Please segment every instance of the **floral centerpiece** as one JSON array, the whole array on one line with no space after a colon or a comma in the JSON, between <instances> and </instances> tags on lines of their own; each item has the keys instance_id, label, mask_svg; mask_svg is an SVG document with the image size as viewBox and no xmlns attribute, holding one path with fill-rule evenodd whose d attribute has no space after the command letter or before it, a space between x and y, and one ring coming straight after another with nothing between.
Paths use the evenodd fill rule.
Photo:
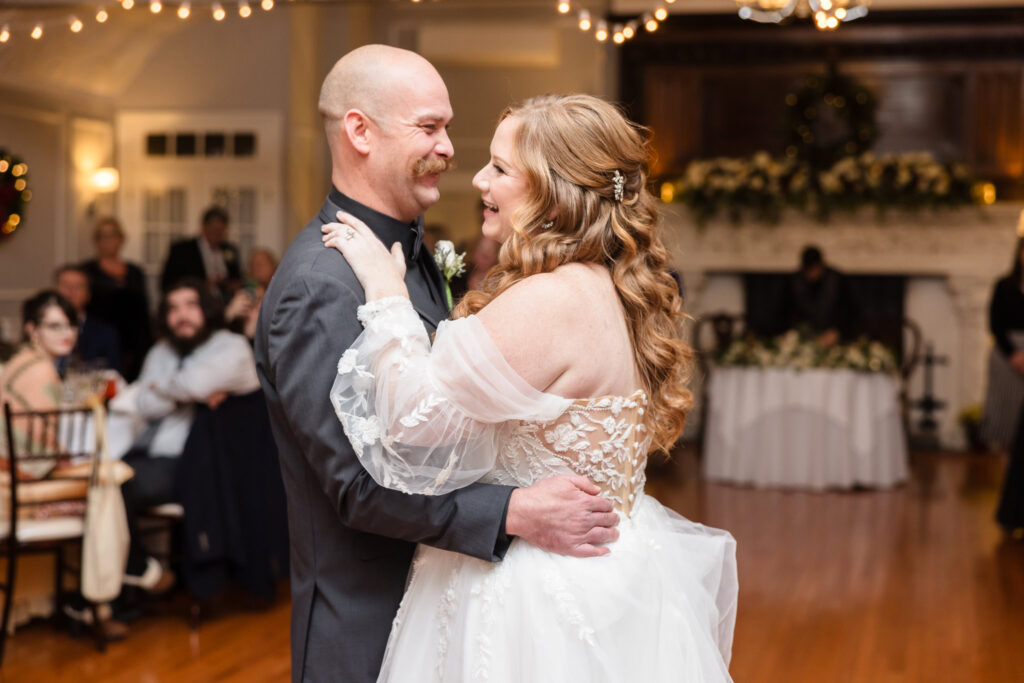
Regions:
<instances>
[{"instance_id":1,"label":"floral centerpiece","mask_svg":"<svg viewBox=\"0 0 1024 683\"><path fill-rule=\"evenodd\" d=\"M721 213L725 213L736 223L746 215L762 222L777 223L784 208L792 208L811 213L823 222L836 210L852 211L869 205L881 213L890 208L910 210L970 205L980 201L975 179L965 165L938 162L927 152L879 155L869 152L845 157L823 170L817 171L807 162L788 157L777 160L764 151L749 158L718 158L691 162L682 177L663 184L662 199L680 201L688 205L699 223L703 223Z\"/></svg>"},{"instance_id":2,"label":"floral centerpiece","mask_svg":"<svg viewBox=\"0 0 1024 683\"><path fill-rule=\"evenodd\" d=\"M880 372L892 374L898 371L895 354L883 344L863 337L851 343L823 347L811 336L796 330L792 330L773 339L744 338L735 341L716 356L716 364L727 367L785 368L796 370L823 369L847 369L860 372Z\"/></svg>"}]
</instances>

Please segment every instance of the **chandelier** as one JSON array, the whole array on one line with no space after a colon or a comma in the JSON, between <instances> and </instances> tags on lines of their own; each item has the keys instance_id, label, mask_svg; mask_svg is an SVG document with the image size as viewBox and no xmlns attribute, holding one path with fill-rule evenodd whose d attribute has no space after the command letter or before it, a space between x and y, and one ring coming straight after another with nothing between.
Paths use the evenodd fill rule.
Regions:
<instances>
[{"instance_id":1,"label":"chandelier","mask_svg":"<svg viewBox=\"0 0 1024 683\"><path fill-rule=\"evenodd\" d=\"M765 23L780 23L794 16L800 18L812 18L818 30L834 30L843 22L855 20L867 14L870 0L734 0L739 8L738 13L742 19Z\"/></svg>"}]
</instances>

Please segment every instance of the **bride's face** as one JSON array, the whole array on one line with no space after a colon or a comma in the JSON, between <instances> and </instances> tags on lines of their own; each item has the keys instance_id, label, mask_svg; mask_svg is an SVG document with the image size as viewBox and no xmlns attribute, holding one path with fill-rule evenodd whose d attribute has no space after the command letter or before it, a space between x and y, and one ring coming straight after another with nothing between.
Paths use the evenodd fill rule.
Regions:
<instances>
[{"instance_id":1,"label":"bride's face","mask_svg":"<svg viewBox=\"0 0 1024 683\"><path fill-rule=\"evenodd\" d=\"M519 124L515 117L509 117L500 122L494 134L490 147L490 161L474 177L473 184L481 193L481 198L484 206L482 229L484 236L503 243L512 233L511 220L517 209L525 202L528 192L528 186L524 174L511 163L514 137Z\"/></svg>"}]
</instances>

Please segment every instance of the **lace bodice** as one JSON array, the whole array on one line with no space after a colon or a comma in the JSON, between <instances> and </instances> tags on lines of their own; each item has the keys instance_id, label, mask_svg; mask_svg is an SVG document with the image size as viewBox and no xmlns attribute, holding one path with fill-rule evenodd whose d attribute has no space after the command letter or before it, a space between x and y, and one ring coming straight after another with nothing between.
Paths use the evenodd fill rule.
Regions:
<instances>
[{"instance_id":1,"label":"lace bodice","mask_svg":"<svg viewBox=\"0 0 1024 683\"><path fill-rule=\"evenodd\" d=\"M573 400L536 390L512 369L475 315L442 324L432 345L407 298L390 298L360 307L359 317L366 329L339 361L331 399L357 457L374 479L383 486L408 493L442 494L479 480L525 487L552 474L575 473L588 477L619 510L628 516L645 483L644 470L651 439L645 425L646 396L642 390L627 396Z\"/></svg>"},{"instance_id":2,"label":"lace bodice","mask_svg":"<svg viewBox=\"0 0 1024 683\"><path fill-rule=\"evenodd\" d=\"M500 446L494 469L484 477L484 481L517 486L526 486L554 474L573 473L587 477L601 489L601 495L611 500L617 509L628 516L636 499L641 495L646 480L645 470L651 438L644 424L646 396L641 390L628 397L607 397L574 400L562 415L547 423L519 421L509 426Z\"/></svg>"}]
</instances>

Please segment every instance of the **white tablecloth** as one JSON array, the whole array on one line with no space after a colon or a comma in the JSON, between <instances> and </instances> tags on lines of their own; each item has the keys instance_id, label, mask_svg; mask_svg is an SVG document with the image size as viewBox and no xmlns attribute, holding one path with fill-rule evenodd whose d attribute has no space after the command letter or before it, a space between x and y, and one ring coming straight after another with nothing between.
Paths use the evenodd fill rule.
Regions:
<instances>
[{"instance_id":1,"label":"white tablecloth","mask_svg":"<svg viewBox=\"0 0 1024 683\"><path fill-rule=\"evenodd\" d=\"M709 479L743 484L814 489L891 486L907 480L907 452L898 399L898 383L892 376L876 373L869 374L843 370L804 370L733 368L715 368L709 379L709 401L704 446L704 472Z\"/></svg>"}]
</instances>

